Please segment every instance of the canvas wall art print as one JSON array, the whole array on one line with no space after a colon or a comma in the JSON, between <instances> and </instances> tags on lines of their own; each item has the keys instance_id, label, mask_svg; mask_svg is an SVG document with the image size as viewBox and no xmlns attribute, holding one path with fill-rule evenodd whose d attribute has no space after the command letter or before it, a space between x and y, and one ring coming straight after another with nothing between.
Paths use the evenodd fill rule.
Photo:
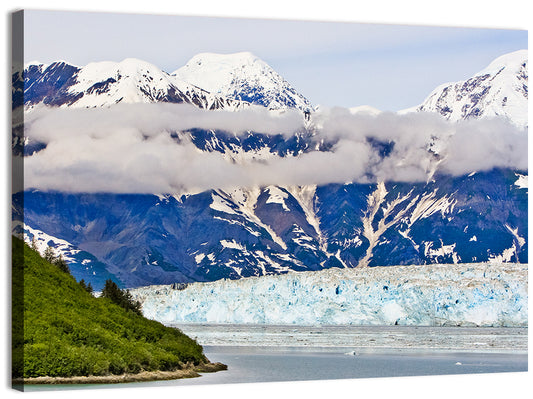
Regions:
<instances>
[{"instance_id":1,"label":"canvas wall art print","mask_svg":"<svg viewBox=\"0 0 533 399\"><path fill-rule=\"evenodd\" d=\"M120 383L146 386L241 383L511 372L527 372L528 280L528 64L527 31L517 30L179 16L25 10L13 14L12 135L13 187L12 197L13 295L12 371L14 388L31 391L63 387L78 389Z\"/></svg>"}]
</instances>

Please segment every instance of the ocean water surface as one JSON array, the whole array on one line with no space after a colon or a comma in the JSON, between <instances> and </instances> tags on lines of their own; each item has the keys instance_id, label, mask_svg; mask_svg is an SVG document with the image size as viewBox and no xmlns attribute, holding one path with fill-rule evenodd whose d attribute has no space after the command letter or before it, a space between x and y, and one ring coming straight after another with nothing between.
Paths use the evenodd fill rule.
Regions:
<instances>
[{"instance_id":1,"label":"ocean water surface","mask_svg":"<svg viewBox=\"0 0 533 399\"><path fill-rule=\"evenodd\" d=\"M219 361L228 365L228 370L216 373L203 374L200 378L149 383L146 385L182 385L297 381L416 376L514 372L527 371L527 354L454 352L413 352L407 353L397 352L369 351L361 353L345 352L336 348L329 348L325 350L312 350L304 348L240 347L206 347L205 352L210 360Z\"/></svg>"}]
</instances>

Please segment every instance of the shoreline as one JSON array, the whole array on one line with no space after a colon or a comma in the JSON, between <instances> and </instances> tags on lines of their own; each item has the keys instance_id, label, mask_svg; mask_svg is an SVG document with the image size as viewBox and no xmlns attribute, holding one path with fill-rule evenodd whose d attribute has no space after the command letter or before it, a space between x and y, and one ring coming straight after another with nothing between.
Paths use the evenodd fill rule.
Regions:
<instances>
[{"instance_id":1,"label":"shoreline","mask_svg":"<svg viewBox=\"0 0 533 399\"><path fill-rule=\"evenodd\" d=\"M12 386L21 385L51 385L74 384L114 384L140 382L159 381L200 377L202 373L213 373L219 371L227 370L227 365L217 362L213 363L207 363L196 366L188 367L179 370L169 371L144 371L134 374L127 373L119 375L91 376L53 377L46 376L26 378L18 378L12 380Z\"/></svg>"},{"instance_id":2,"label":"shoreline","mask_svg":"<svg viewBox=\"0 0 533 399\"><path fill-rule=\"evenodd\" d=\"M366 352L340 350L332 351L307 351L308 348L282 348L248 347L205 347L207 357L229 365L228 372L203 374L201 378L185 378L162 381L131 382L128 387L172 387L202 385L223 384L309 381L372 378L439 376L459 374L500 373L513 372L527 372L527 355L516 355L489 353L460 353L433 351L421 355L411 352L398 353ZM97 389L103 385L65 385L27 385L25 391ZM113 385L118 388L122 386Z\"/></svg>"}]
</instances>

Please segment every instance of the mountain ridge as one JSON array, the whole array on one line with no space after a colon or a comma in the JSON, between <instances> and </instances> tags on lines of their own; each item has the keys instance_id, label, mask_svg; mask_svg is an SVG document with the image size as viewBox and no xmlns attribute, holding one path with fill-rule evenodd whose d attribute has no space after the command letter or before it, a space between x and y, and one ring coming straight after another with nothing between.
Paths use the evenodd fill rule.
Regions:
<instances>
[{"instance_id":1,"label":"mountain ridge","mask_svg":"<svg viewBox=\"0 0 533 399\"><path fill-rule=\"evenodd\" d=\"M216 59L231 59L232 55L203 53L194 57L184 66L171 74L166 73L151 63L136 58L127 58L119 62L109 61L93 62L81 67L64 61L57 61L47 64L36 61L24 64L24 104L27 109L40 103L53 106L84 107L95 107L107 106L121 102L157 102L190 103L204 109L224 109L237 110L255 104L272 109L295 108L309 112L312 108L310 103L268 65L251 53L236 53L245 56L244 63L241 67L243 73L252 70L249 75L238 81L243 85L247 83L247 93L221 89L214 84L203 84L196 78L186 80L180 77L178 73L199 57L209 54ZM236 65L232 67L226 62L227 69L237 69ZM19 101L14 101L14 105L21 105ZM14 80L22 78L14 75ZM46 82L55 82L47 86ZM124 76L130 80L121 79Z\"/></svg>"},{"instance_id":2,"label":"mountain ridge","mask_svg":"<svg viewBox=\"0 0 533 399\"><path fill-rule=\"evenodd\" d=\"M527 262L528 251L527 208L527 171L504 166L453 174L431 168L429 177L418 181L398 180L335 183L288 185L271 184L181 193L173 195L45 192L34 190L13 194L17 233L46 240L63 240L68 244L56 243L88 257L74 259L73 270L90 282L90 272L101 270L118 277L125 287L193 281L206 281L321 269L333 267L361 267L387 265L502 261ZM330 155L344 145L349 156L354 149L340 135L332 141L321 135L311 114L309 125L291 135L247 133L239 137L231 133L214 129L193 129L170 137L178 142L186 137L200 153L219 152L228 163L246 162L255 165L282 158L289 167L292 161L309 154ZM63 94L64 107L81 99L67 97L75 93L104 91L116 84L115 75L105 74L106 79L88 77L80 91L67 92L78 72L77 67L59 64L39 81L42 69L29 67L29 81L40 96L55 105ZM415 145L412 141L399 143L400 137L375 134L364 138L364 148L373 151L374 162L387 162L401 145ZM372 129L380 119L389 128L400 121L369 107L359 107L332 115L332 120L353 124L354 113ZM439 142L434 140L418 146L428 165L440 164L444 156L438 152ZM488 81L488 77L466 85L464 90L476 90ZM410 166L408 150L399 161ZM150 101L165 101L165 96L158 96L156 91ZM17 141L17 146L29 147L26 138ZM473 133L467 124L462 134ZM45 148L36 146L35 153Z\"/></svg>"},{"instance_id":3,"label":"mountain ridge","mask_svg":"<svg viewBox=\"0 0 533 399\"><path fill-rule=\"evenodd\" d=\"M156 102L188 103L204 109L238 109L249 105L244 103L227 98L212 95L206 91L172 77L152 64L136 59L130 58L119 62L106 61L90 63L83 67L77 67L64 62L54 62L50 64L28 64L24 71L25 78L23 102L27 111L39 104L78 108L103 107L119 103ZM19 102L14 101L14 105L23 105Z\"/></svg>"},{"instance_id":4,"label":"mountain ridge","mask_svg":"<svg viewBox=\"0 0 533 399\"><path fill-rule=\"evenodd\" d=\"M56 61L49 64L37 63L25 63L24 104L33 106L40 102L53 106L76 106L80 107L107 106L117 102L186 102L205 109L219 109L236 110L248 107L253 104L271 109L295 108L305 113L312 113L316 108L302 95L260 58L249 52L228 54L200 53L192 57L187 63L170 74L143 60L128 58L120 62L105 61L90 63L83 67L76 66L65 61ZM501 116L520 127L527 127L527 111L523 111L528 98L527 69L528 50L519 50L498 57L470 78L460 81L441 84L432 91L421 104L399 111L399 114L423 111L437 113L452 121L475 118ZM117 94L110 99L110 91L117 85L116 77L120 75L120 67L136 67L145 81L134 90L129 90L123 95L119 95L120 90L114 89ZM349 108L353 112L361 112L375 115L381 112L370 105ZM103 70L106 65L112 72L86 77L99 68ZM19 94L13 90L14 106L20 104ZM106 94L106 100L95 100L94 93ZM14 82L22 78L14 74ZM43 86L46 80L55 83ZM78 79L85 79L85 85Z\"/></svg>"}]
</instances>

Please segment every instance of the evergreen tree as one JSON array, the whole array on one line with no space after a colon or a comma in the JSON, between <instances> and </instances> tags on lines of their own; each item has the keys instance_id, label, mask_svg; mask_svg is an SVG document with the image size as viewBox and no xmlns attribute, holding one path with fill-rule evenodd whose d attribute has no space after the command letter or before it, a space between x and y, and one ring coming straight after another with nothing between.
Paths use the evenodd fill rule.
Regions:
<instances>
[{"instance_id":1,"label":"evergreen tree","mask_svg":"<svg viewBox=\"0 0 533 399\"><path fill-rule=\"evenodd\" d=\"M141 302L133 300L133 298L129 290L121 290L116 283L109 279L105 283L104 287L101 294L101 297L107 298L111 300L111 301L127 310L130 310L137 314L142 315L141 308Z\"/></svg>"},{"instance_id":2,"label":"evergreen tree","mask_svg":"<svg viewBox=\"0 0 533 399\"><path fill-rule=\"evenodd\" d=\"M37 242L35 236L32 236L31 245L30 244L31 249L35 250L33 251L38 251Z\"/></svg>"},{"instance_id":3,"label":"evergreen tree","mask_svg":"<svg viewBox=\"0 0 533 399\"><path fill-rule=\"evenodd\" d=\"M121 295L121 291L117 284L113 281L110 279L106 280L106 281L101 293L101 297L107 298L111 300L112 302L116 303L120 302Z\"/></svg>"},{"instance_id":4,"label":"evergreen tree","mask_svg":"<svg viewBox=\"0 0 533 399\"><path fill-rule=\"evenodd\" d=\"M70 270L67 263L64 259L61 253L53 262L59 269L68 274L70 274Z\"/></svg>"},{"instance_id":5,"label":"evergreen tree","mask_svg":"<svg viewBox=\"0 0 533 399\"><path fill-rule=\"evenodd\" d=\"M44 252L43 257L46 261L50 263L54 263L55 257L54 250L49 246L48 245Z\"/></svg>"},{"instance_id":6,"label":"evergreen tree","mask_svg":"<svg viewBox=\"0 0 533 399\"><path fill-rule=\"evenodd\" d=\"M90 282L88 283L85 282L84 279L81 279L79 282L79 283L84 290L90 293L92 293L93 292L93 288Z\"/></svg>"}]
</instances>

